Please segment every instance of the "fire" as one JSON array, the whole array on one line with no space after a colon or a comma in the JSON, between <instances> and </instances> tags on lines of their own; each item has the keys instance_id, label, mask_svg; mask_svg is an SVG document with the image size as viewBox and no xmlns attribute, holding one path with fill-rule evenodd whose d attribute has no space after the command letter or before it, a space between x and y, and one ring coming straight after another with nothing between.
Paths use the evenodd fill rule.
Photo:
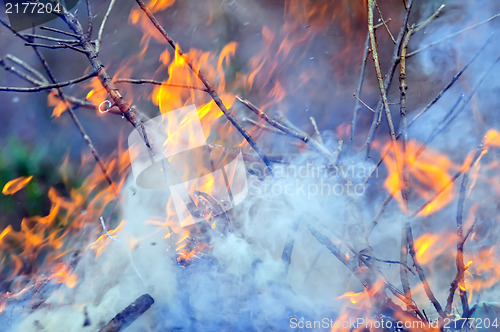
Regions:
<instances>
[{"instance_id":1,"label":"fire","mask_svg":"<svg viewBox=\"0 0 500 332\"><path fill-rule=\"evenodd\" d=\"M352 304L356 304L366 297L366 296L365 292L360 292L356 293L352 292L346 292L346 293L338 297L338 299L347 298L351 301Z\"/></svg>"},{"instance_id":2,"label":"fire","mask_svg":"<svg viewBox=\"0 0 500 332\"><path fill-rule=\"evenodd\" d=\"M33 176L24 176L12 180L6 183L3 188L2 190L2 194L5 195L12 195L14 194L25 187L32 180Z\"/></svg>"},{"instance_id":3,"label":"fire","mask_svg":"<svg viewBox=\"0 0 500 332\"><path fill-rule=\"evenodd\" d=\"M394 155L394 150L389 142L384 148L390 150L384 160L388 170L388 176L384 184L384 186L398 202L403 210L405 207L401 193L404 185L401 176L400 166L398 162L404 162L408 165L410 176L411 188L421 197L426 201L433 197L438 191L447 186L447 188L422 211L419 215L427 216L440 210L449 204L454 198L454 184L447 185L451 182L451 171L458 168L448 157L441 154L428 148L416 159L415 154L419 150L420 146L416 140L410 140L407 145L406 153L403 155L401 144L396 144L397 159Z\"/></svg>"},{"instance_id":4,"label":"fire","mask_svg":"<svg viewBox=\"0 0 500 332\"><path fill-rule=\"evenodd\" d=\"M488 131L485 136L484 141L485 146L491 146L500 147L500 132L496 130L492 129Z\"/></svg>"},{"instance_id":5,"label":"fire","mask_svg":"<svg viewBox=\"0 0 500 332\"><path fill-rule=\"evenodd\" d=\"M456 235L447 233L435 234L428 233L422 235L415 240L414 244L415 250L415 254L417 261L421 264L428 264L445 252L451 252L456 245Z\"/></svg>"},{"instance_id":6,"label":"fire","mask_svg":"<svg viewBox=\"0 0 500 332\"><path fill-rule=\"evenodd\" d=\"M88 249L95 250L95 254L96 258L100 256L106 245L108 245L111 241L111 240L107 234L102 234L95 242L91 243L88 247ZM109 235L115 237L121 230L124 226L125 224L125 220L121 220L120 224L114 229L108 231Z\"/></svg>"},{"instance_id":7,"label":"fire","mask_svg":"<svg viewBox=\"0 0 500 332\"><path fill-rule=\"evenodd\" d=\"M104 211L111 201L116 199L115 193L105 179L100 168L95 166L93 159L85 157L82 171L88 174L81 186L74 188L67 188L67 193L63 194L54 188L50 188L47 193L50 203L50 209L46 215L24 217L20 223L20 229L15 229L11 224L0 231L0 261L2 265L0 272L3 288L7 292L2 295L7 298L16 296L15 292L22 290L29 291L22 280L38 280L43 283L52 282L56 284L62 283L70 288L75 287L78 281L77 275L72 271L73 267L65 263L78 255L71 245L77 237L80 241L87 241L87 236L94 237L96 231L100 231L98 218ZM112 157L104 163L110 175L115 176L119 173L126 175L128 166L130 162L127 155L123 156L123 151L118 151L118 155ZM32 177L22 177L8 183L4 188L4 194L12 194L28 184ZM85 226L88 230L91 224L95 232L81 231ZM68 172L63 168L68 164L63 162L60 172ZM115 184L118 189L123 185L122 181ZM89 165L93 165L89 173L87 169Z\"/></svg>"},{"instance_id":8,"label":"fire","mask_svg":"<svg viewBox=\"0 0 500 332\"><path fill-rule=\"evenodd\" d=\"M58 99L58 94L56 90L53 90L49 93L48 98L48 105L50 106L54 106L53 112L52 115L53 117L58 118L63 113L66 111L67 107L66 103L59 98Z\"/></svg>"},{"instance_id":9,"label":"fire","mask_svg":"<svg viewBox=\"0 0 500 332\"><path fill-rule=\"evenodd\" d=\"M70 267L65 264L60 263L56 266L55 271L52 275L50 279L55 279L53 280L57 283L64 283L67 287L71 288L75 287L75 286L77 282L78 276L70 271Z\"/></svg>"}]
</instances>

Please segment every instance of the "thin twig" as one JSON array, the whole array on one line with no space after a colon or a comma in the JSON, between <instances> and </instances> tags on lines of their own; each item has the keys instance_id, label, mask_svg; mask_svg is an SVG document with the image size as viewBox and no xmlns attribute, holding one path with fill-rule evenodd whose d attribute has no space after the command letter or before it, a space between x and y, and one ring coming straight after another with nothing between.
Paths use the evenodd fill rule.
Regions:
<instances>
[{"instance_id":1,"label":"thin twig","mask_svg":"<svg viewBox=\"0 0 500 332\"><path fill-rule=\"evenodd\" d=\"M78 39L81 37L77 34L71 33L69 32L54 28L43 26L41 26L40 29L55 32L61 34L62 34L73 37Z\"/></svg>"},{"instance_id":2,"label":"thin twig","mask_svg":"<svg viewBox=\"0 0 500 332\"><path fill-rule=\"evenodd\" d=\"M207 143L206 146L209 150L209 151L214 150L220 150L228 154L231 158L237 157L240 153L245 161L252 162L262 162L262 160L256 155L241 152L240 150L228 148L217 144ZM269 160L275 163L285 164L288 162L285 162L286 157L282 155L268 155ZM290 158L294 158L291 155Z\"/></svg>"},{"instance_id":3,"label":"thin twig","mask_svg":"<svg viewBox=\"0 0 500 332\"><path fill-rule=\"evenodd\" d=\"M405 9L405 13L403 18L401 27L400 31L396 40L396 44L394 47L392 57L390 63L389 68L385 76L384 87L385 94L389 91L396 68L399 61L400 53L400 47L404 36L406 32L406 29L412 6L414 0L408 0ZM375 134L376 130L380 124L381 120L381 111L384 104L382 98L375 109L375 112L366 141L365 146L366 150L365 157L368 158L369 156L371 145L373 141ZM371 11L373 12L373 8Z\"/></svg>"},{"instance_id":4,"label":"thin twig","mask_svg":"<svg viewBox=\"0 0 500 332\"><path fill-rule=\"evenodd\" d=\"M23 87L0 87L0 91L19 92L38 92L40 91L61 88L67 86L85 81L98 75L95 71L91 73L87 74L75 79L64 82L51 84L40 86L27 88Z\"/></svg>"},{"instance_id":5,"label":"thin twig","mask_svg":"<svg viewBox=\"0 0 500 332\"><path fill-rule=\"evenodd\" d=\"M183 53L181 49L167 33L153 14L147 7L142 0L136 0L137 3L153 24L158 31L160 32L167 42L184 61L192 71L194 73L207 89L207 93L211 96L213 100L225 116L244 138L263 160L272 175L272 166L267 157L250 135L241 125L233 115L229 112L217 93L209 83L205 76L200 68L195 68L190 59Z\"/></svg>"},{"instance_id":6,"label":"thin twig","mask_svg":"<svg viewBox=\"0 0 500 332\"><path fill-rule=\"evenodd\" d=\"M367 32L363 57L358 85L355 96L361 96L364 79L366 68L368 57L370 53L370 36ZM358 114L361 108L359 104L360 104L361 100L357 98L356 101L353 114L353 118L351 122L351 131L349 145L349 151L352 151L354 138L356 134L356 127Z\"/></svg>"},{"instance_id":7,"label":"thin twig","mask_svg":"<svg viewBox=\"0 0 500 332\"><path fill-rule=\"evenodd\" d=\"M466 269L465 265L461 275L457 268L457 273L455 277L450 286L450 291L447 300L447 304L445 309L445 313L448 315L451 311L454 297L457 287L458 288L461 278L463 281L463 275ZM463 252L463 248L467 239L474 229L477 221L477 219L476 219L473 224L462 238L463 239L458 239L457 245L460 245ZM465 318L465 315L462 315L462 318ZM468 312L470 315L470 310Z\"/></svg>"},{"instance_id":8,"label":"thin twig","mask_svg":"<svg viewBox=\"0 0 500 332\"><path fill-rule=\"evenodd\" d=\"M404 38L401 46L400 67L400 73L399 77L400 83L400 112L403 141L402 146L402 155L403 155L401 175L402 181L401 195L403 200L403 209L406 215L408 211L408 207L410 191L410 184L409 167L406 156L407 152L407 142L408 138L407 131L407 125L406 92L408 88L406 81L406 55L409 42L412 35L424 27L437 17L444 7L442 4L438 10L434 13L426 20L420 24L414 25L409 29ZM407 263L408 248L412 251L413 243L413 237L410 219L405 215L402 234L401 249L401 261ZM401 267L400 272L401 279L405 295L408 299L407 306L410 311L412 308L412 299L407 270ZM440 305L434 303L435 299L429 287L426 291L429 298L439 312ZM421 270L420 277L424 273L422 267L417 267L419 264L413 255L412 257L417 271ZM421 281L426 280L421 277Z\"/></svg>"},{"instance_id":9,"label":"thin twig","mask_svg":"<svg viewBox=\"0 0 500 332\"><path fill-rule=\"evenodd\" d=\"M93 30L92 11L91 5L89 0L86 0L86 4L88 20L87 35L88 39L91 39Z\"/></svg>"},{"instance_id":10,"label":"thin twig","mask_svg":"<svg viewBox=\"0 0 500 332\"><path fill-rule=\"evenodd\" d=\"M36 34L24 34L24 36L28 38L41 39L51 41L64 43L71 44L71 43L75 44L79 43L79 40L73 39L74 40L56 38L54 37L47 36Z\"/></svg>"},{"instance_id":11,"label":"thin twig","mask_svg":"<svg viewBox=\"0 0 500 332\"><path fill-rule=\"evenodd\" d=\"M314 117L310 116L312 117L309 118L313 127L315 134L315 139L317 139L320 144L323 144L323 142L318 126L316 121Z\"/></svg>"},{"instance_id":12,"label":"thin twig","mask_svg":"<svg viewBox=\"0 0 500 332\"><path fill-rule=\"evenodd\" d=\"M360 103L373 113L375 113L375 110L374 110L368 105L363 101L355 94L353 94L353 97Z\"/></svg>"},{"instance_id":13,"label":"thin twig","mask_svg":"<svg viewBox=\"0 0 500 332\"><path fill-rule=\"evenodd\" d=\"M330 162L332 163L334 162L333 157L327 149L316 140L312 139L306 134L304 132L292 129L280 122L276 120L272 119L265 113L257 107L247 100L237 96L236 98L242 103L249 109L272 126L278 129L284 133L290 136L298 139L309 145L312 147Z\"/></svg>"},{"instance_id":14,"label":"thin twig","mask_svg":"<svg viewBox=\"0 0 500 332\"><path fill-rule=\"evenodd\" d=\"M31 66L29 65L24 61L13 55L7 53L6 58L22 67L24 69L37 77L39 81L40 81L44 84L48 84L49 83L47 79L37 70Z\"/></svg>"},{"instance_id":15,"label":"thin twig","mask_svg":"<svg viewBox=\"0 0 500 332\"><path fill-rule=\"evenodd\" d=\"M469 313L469 307L467 297L467 293L464 288L465 284L465 279L464 270L465 272L464 256L463 225L463 213L466 195L466 188L468 183L469 175L468 171L464 173L459 193L457 208L457 215L456 219L457 227L457 250L456 259L457 275L458 285L463 287L459 287L459 293L461 301L462 307L462 317L468 317Z\"/></svg>"},{"instance_id":16,"label":"thin twig","mask_svg":"<svg viewBox=\"0 0 500 332\"><path fill-rule=\"evenodd\" d=\"M275 133L277 134L286 136L287 134L281 131L274 127L269 126L263 123L261 123L253 119L245 117L244 117L240 120L244 123L249 123L264 130Z\"/></svg>"},{"instance_id":17,"label":"thin twig","mask_svg":"<svg viewBox=\"0 0 500 332\"><path fill-rule=\"evenodd\" d=\"M370 39L372 54L373 59L378 82L383 105L384 107L392 141L395 142L396 140L396 135L394 126L392 121L392 117L387 97L385 86L381 69L380 62L378 54L378 47L377 43L374 29L373 24L373 6L374 0L368 0L368 30L370 35Z\"/></svg>"},{"instance_id":18,"label":"thin twig","mask_svg":"<svg viewBox=\"0 0 500 332\"><path fill-rule=\"evenodd\" d=\"M25 43L25 46L30 46L43 48L52 49L58 49L69 48L73 50L77 51L84 54L86 54L88 53L84 50L79 48L72 45L59 43L58 45L52 45L36 43Z\"/></svg>"},{"instance_id":19,"label":"thin twig","mask_svg":"<svg viewBox=\"0 0 500 332\"><path fill-rule=\"evenodd\" d=\"M137 130L147 149L151 162L155 163L154 159L155 151L152 146L142 119L140 115L130 105L126 103L122 95L105 69L96 52L95 47L88 36L86 36L80 23L75 16L69 12L65 11L62 18L71 30L77 35L84 50L87 51L87 58L99 78L102 85L106 90L112 102L112 108L119 110L124 118ZM201 214L186 188L180 187L178 193L194 220L198 220L202 218ZM174 180L179 178L175 170L167 159L161 159L161 166L164 172L165 179L169 179L178 184L178 181Z\"/></svg>"},{"instance_id":20,"label":"thin twig","mask_svg":"<svg viewBox=\"0 0 500 332\"><path fill-rule=\"evenodd\" d=\"M385 20L384 19L381 11L376 0L374 2L374 3L379 14L380 18L382 22L381 22L385 28L394 44L396 44L396 42L390 30L387 25Z\"/></svg>"},{"instance_id":21,"label":"thin twig","mask_svg":"<svg viewBox=\"0 0 500 332\"><path fill-rule=\"evenodd\" d=\"M206 88L202 88L200 87L177 84L176 84L165 82L149 79L135 79L119 78L114 80L114 83L118 84L119 83L141 84L149 84L165 86L173 87L190 89L204 91L204 92L208 92Z\"/></svg>"},{"instance_id":22,"label":"thin twig","mask_svg":"<svg viewBox=\"0 0 500 332\"><path fill-rule=\"evenodd\" d=\"M10 66L2 59L0 59L0 66L4 68L5 70L14 74L22 79L23 79L37 86L45 84L42 82L28 74L16 68L17 67Z\"/></svg>"},{"instance_id":23,"label":"thin twig","mask_svg":"<svg viewBox=\"0 0 500 332\"><path fill-rule=\"evenodd\" d=\"M419 262L417 261L412 231L410 228L407 234L408 238L409 253L412 258L414 265L425 292L427 296L433 305L440 316L440 317L444 318L445 314L440 304L433 293L427 280L423 269Z\"/></svg>"},{"instance_id":24,"label":"thin twig","mask_svg":"<svg viewBox=\"0 0 500 332\"><path fill-rule=\"evenodd\" d=\"M408 54L407 57L408 58L426 49L442 42L446 40L447 39L452 38L460 34L469 30L477 28L477 27L487 23L499 17L500 17L500 13L498 13L488 19L468 27L463 29L459 31L446 36L438 40L428 44L419 49L416 50Z\"/></svg>"},{"instance_id":25,"label":"thin twig","mask_svg":"<svg viewBox=\"0 0 500 332\"><path fill-rule=\"evenodd\" d=\"M91 139L82 125L73 109L72 105L66 99L62 89L58 86L57 91L59 97L65 104L73 122L77 128L90 150L96 162L100 168L106 180L112 189L116 196L118 194L117 189L116 189L104 164L101 159L99 154L96 149ZM43 66L51 82L55 83L56 80L48 64L45 59L37 48L38 47L33 47L36 54Z\"/></svg>"},{"instance_id":26,"label":"thin twig","mask_svg":"<svg viewBox=\"0 0 500 332\"><path fill-rule=\"evenodd\" d=\"M103 31L111 11L115 3L115 0L111 0L105 15L99 29L98 36L95 42L96 53L99 53L100 49L100 46L102 38Z\"/></svg>"}]
</instances>

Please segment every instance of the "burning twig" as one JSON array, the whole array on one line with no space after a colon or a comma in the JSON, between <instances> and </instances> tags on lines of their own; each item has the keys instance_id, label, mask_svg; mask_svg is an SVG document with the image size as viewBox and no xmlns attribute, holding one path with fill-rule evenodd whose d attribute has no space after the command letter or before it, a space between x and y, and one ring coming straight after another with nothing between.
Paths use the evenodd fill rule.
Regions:
<instances>
[{"instance_id":1,"label":"burning twig","mask_svg":"<svg viewBox=\"0 0 500 332\"><path fill-rule=\"evenodd\" d=\"M119 313L102 328L99 332L117 332L121 331L130 325L139 317L151 307L154 303L154 299L148 294L144 294L139 297L132 303Z\"/></svg>"},{"instance_id":2,"label":"burning twig","mask_svg":"<svg viewBox=\"0 0 500 332\"><path fill-rule=\"evenodd\" d=\"M439 93L420 111L408 122L408 129L425 113L435 104L437 103L444 94L446 92L455 84L462 75L478 57L490 43L493 36L490 36L480 49L479 49L467 64L456 74L453 77ZM386 150L382 155L372 171L364 181L365 185L369 181L378 168L382 163L384 159L388 154L390 150ZM450 110L450 112L454 111L458 105L456 103ZM396 138L399 139L403 133L400 130ZM428 140L426 140L426 144L430 143L431 134ZM443 122L447 117L444 117ZM471 93L470 98L473 97ZM437 127L433 129L435 131ZM490 70L493 68L491 66Z\"/></svg>"},{"instance_id":3,"label":"burning twig","mask_svg":"<svg viewBox=\"0 0 500 332\"><path fill-rule=\"evenodd\" d=\"M158 81L150 79L133 79L119 78L115 80L114 79L114 83L121 83L142 84L149 84L165 86L181 88L196 90L207 92L207 89L194 86L190 86L178 84L174 84L166 82Z\"/></svg>"},{"instance_id":4,"label":"burning twig","mask_svg":"<svg viewBox=\"0 0 500 332\"><path fill-rule=\"evenodd\" d=\"M309 224L307 226L310 232L319 243L323 245L343 264L350 270L363 285L375 302L377 310L383 311L388 310L392 312L398 312L404 316L405 316L400 307L395 304L387 295L384 291L386 288L399 298L405 301L404 296L395 287L390 284L387 280L373 264L370 264L366 258L372 256L354 252L355 255L359 257L359 261L367 269L362 269L358 267L355 259L347 259L345 254L342 254L339 247L332 242L328 237ZM420 317L423 321L424 317L415 305L414 307L418 317ZM378 288L376 284L381 281L384 281L384 286Z\"/></svg>"},{"instance_id":5,"label":"burning twig","mask_svg":"<svg viewBox=\"0 0 500 332\"><path fill-rule=\"evenodd\" d=\"M463 286L464 271L468 268L463 265L463 249L466 241L474 229L477 221L476 219L465 235L457 240L457 249L462 251L461 257L462 255L462 264L463 268L461 272L458 269L458 264L457 267L457 273L455 277L450 286L450 292L447 300L447 304L445 310L446 315L450 314L456 289L457 289L461 282ZM462 318L470 317L471 312L472 311L468 310L468 316L463 312ZM458 258L458 250L457 253L457 260ZM467 303L467 309L468 307L468 301ZM462 281L459 280L462 279Z\"/></svg>"},{"instance_id":6,"label":"burning twig","mask_svg":"<svg viewBox=\"0 0 500 332\"><path fill-rule=\"evenodd\" d=\"M101 215L99 219L101 224L101 225L107 237L113 241L114 241L119 244L124 248L128 255L131 265L134 270L134 271L141 281L146 288L146 283L139 271L135 263L131 253L129 249L125 243L114 237L109 233L105 223L104 219Z\"/></svg>"},{"instance_id":7,"label":"burning twig","mask_svg":"<svg viewBox=\"0 0 500 332\"><path fill-rule=\"evenodd\" d=\"M455 181L459 177L471 167L480 156L479 151L481 147L482 150L482 144L476 149L476 153L472 160L467 167L462 167L462 169L457 172L441 189L429 200L416 211L413 213L412 217L414 217L421 213L426 207L430 204ZM462 105L463 108L468 104L477 91L479 87L484 80L492 70L495 65L500 61L500 55L485 72L482 76L478 81L466 100L464 102Z\"/></svg>"},{"instance_id":8,"label":"burning twig","mask_svg":"<svg viewBox=\"0 0 500 332\"><path fill-rule=\"evenodd\" d=\"M272 166L266 155L264 154L250 135L241 125L231 113L229 112L217 93L208 82L202 72L199 68L195 68L190 60L183 52L180 48L167 33L153 14L146 6L142 0L136 0L136 1L142 10L148 17L158 31L160 32L167 42L179 56L181 56L187 65L203 84L206 88L208 93L225 116L263 160L272 175Z\"/></svg>"},{"instance_id":9,"label":"burning twig","mask_svg":"<svg viewBox=\"0 0 500 332\"><path fill-rule=\"evenodd\" d=\"M438 16L444 7L442 4L438 10L434 13L425 21L417 25L412 25L408 30L404 38L401 46L400 67L400 102L401 132L403 137L402 152L403 156L401 173L402 181L401 195L403 200L403 209L406 214L408 211L408 207L410 191L410 181L409 166L405 157L407 152L406 150L408 137L407 136L407 122L406 118L407 114L406 103L406 91L408 87L406 81L406 55L409 42L412 35L422 29ZM401 249L401 262L407 264L408 252L409 247L411 252L414 245L411 225L409 217L405 216L404 224L402 232ZM400 270L400 275L404 293L408 299L407 304L409 310L412 311L412 297L408 277L407 270L402 266ZM423 276L423 269L416 260L414 256L412 256L416 268L419 273L419 276L424 286L426 293L440 315L441 316L439 303L434 304L435 298L429 286L425 284Z\"/></svg>"},{"instance_id":10,"label":"burning twig","mask_svg":"<svg viewBox=\"0 0 500 332\"><path fill-rule=\"evenodd\" d=\"M410 256L411 256L416 270L420 280L424 288L425 293L435 308L438 313L440 317L444 318L445 314L440 304L435 297L426 278L425 273L422 267L416 258L415 248L411 228L407 232L407 236Z\"/></svg>"},{"instance_id":11,"label":"burning twig","mask_svg":"<svg viewBox=\"0 0 500 332\"><path fill-rule=\"evenodd\" d=\"M469 171L464 173L461 185L459 195L457 207L457 215L456 219L457 227L457 252L456 257L457 277L456 277L459 287L459 293L462 305L462 317L469 317L469 307L467 297L467 293L465 287L465 278L464 274L465 270L464 257L464 252L463 250L464 246L463 223L463 211L465 203L466 193L466 188L468 183L469 177Z\"/></svg>"}]
</instances>

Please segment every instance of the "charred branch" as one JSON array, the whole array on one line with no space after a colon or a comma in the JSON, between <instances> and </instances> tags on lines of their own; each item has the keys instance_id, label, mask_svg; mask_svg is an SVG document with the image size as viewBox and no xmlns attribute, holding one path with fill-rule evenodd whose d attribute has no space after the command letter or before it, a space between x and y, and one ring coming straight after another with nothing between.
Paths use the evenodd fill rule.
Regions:
<instances>
[{"instance_id":1,"label":"charred branch","mask_svg":"<svg viewBox=\"0 0 500 332\"><path fill-rule=\"evenodd\" d=\"M104 326L99 332L117 332L122 331L134 322L138 318L148 310L155 302L153 298L148 294L144 294L139 297L132 303L119 313Z\"/></svg>"}]
</instances>

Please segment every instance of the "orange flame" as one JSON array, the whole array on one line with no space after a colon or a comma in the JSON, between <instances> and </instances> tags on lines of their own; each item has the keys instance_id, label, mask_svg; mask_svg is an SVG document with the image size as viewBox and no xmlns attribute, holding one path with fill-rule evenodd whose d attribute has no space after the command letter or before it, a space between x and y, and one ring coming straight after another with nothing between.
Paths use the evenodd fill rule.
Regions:
<instances>
[{"instance_id":1,"label":"orange flame","mask_svg":"<svg viewBox=\"0 0 500 332\"><path fill-rule=\"evenodd\" d=\"M17 178L6 183L3 188L2 193L4 195L12 195L22 189L32 180L33 176L24 176Z\"/></svg>"},{"instance_id":2,"label":"orange flame","mask_svg":"<svg viewBox=\"0 0 500 332\"><path fill-rule=\"evenodd\" d=\"M54 107L52 115L53 117L57 118L65 111L66 111L67 107L66 103L56 96L58 95L57 90L53 90L49 93L48 98L48 105L50 106L54 106Z\"/></svg>"},{"instance_id":3,"label":"orange flame","mask_svg":"<svg viewBox=\"0 0 500 332\"><path fill-rule=\"evenodd\" d=\"M408 165L410 175L411 187L420 196L426 200L431 199L438 191L447 186L447 188L422 211L419 215L427 216L440 210L451 202L454 198L453 191L454 187L453 184L448 185L451 181L450 170L459 168L449 160L449 158L439 153L428 148L416 159L415 154L419 149L419 145L415 140L410 140L407 145L406 153L403 157L401 143L395 144L397 156L395 159L394 150L391 143L387 144L385 149L389 149L389 154L383 159L388 169L388 176L384 184L384 186L398 202L403 210L405 207L401 194L404 184L401 178L401 172L399 163L403 161Z\"/></svg>"}]
</instances>

